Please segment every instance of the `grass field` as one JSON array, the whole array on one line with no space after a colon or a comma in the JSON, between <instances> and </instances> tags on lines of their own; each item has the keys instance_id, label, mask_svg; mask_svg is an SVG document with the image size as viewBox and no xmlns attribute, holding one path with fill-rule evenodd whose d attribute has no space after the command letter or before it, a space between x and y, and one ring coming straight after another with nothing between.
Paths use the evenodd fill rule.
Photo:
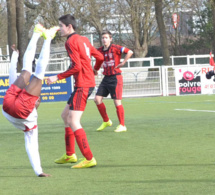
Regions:
<instances>
[{"instance_id":1,"label":"grass field","mask_svg":"<svg viewBox=\"0 0 215 195\"><path fill-rule=\"evenodd\" d=\"M201 95L203 96L161 97L149 97L123 100L128 131L124 133L114 133L113 130L118 124L115 108L111 100L105 100L108 113L114 124L113 126L101 132L94 131L101 124L101 119L93 101L89 99L87 107L82 119L83 126L87 134L91 149L98 163L97 167L93 168L78 170L71 169L71 164L59 165L55 164L53 160L59 157L65 152L64 141L64 127L60 117L61 112L66 102L54 103L42 103L39 109L39 140L41 160L44 172L49 173L53 176L49 178L37 178L30 165L24 146L24 137L22 132L16 129L0 114L0 152L1 156L0 165L0 195L7 195L11 194L18 195L68 195L75 194L80 195L85 194L90 195L117 194L122 195L127 194L131 195L135 194L152 195L215 195L215 129L214 125L215 113L207 111L215 111L215 96ZM79 158L83 158L77 146L76 151ZM174 109L193 109L193 111L179 110Z\"/></svg>"}]
</instances>

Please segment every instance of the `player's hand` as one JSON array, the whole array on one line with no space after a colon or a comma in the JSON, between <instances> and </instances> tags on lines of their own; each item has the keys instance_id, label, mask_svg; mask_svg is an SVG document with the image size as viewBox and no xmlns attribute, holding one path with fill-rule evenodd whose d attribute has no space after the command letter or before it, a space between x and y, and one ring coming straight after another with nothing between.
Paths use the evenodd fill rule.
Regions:
<instances>
[{"instance_id":1,"label":"player's hand","mask_svg":"<svg viewBox=\"0 0 215 195\"><path fill-rule=\"evenodd\" d=\"M48 85L49 85L57 81L58 79L57 75L53 75L55 76L51 76L46 79L47 86Z\"/></svg>"},{"instance_id":2,"label":"player's hand","mask_svg":"<svg viewBox=\"0 0 215 195\"><path fill-rule=\"evenodd\" d=\"M93 68L94 75L98 75L98 71L94 69Z\"/></svg>"},{"instance_id":3,"label":"player's hand","mask_svg":"<svg viewBox=\"0 0 215 195\"><path fill-rule=\"evenodd\" d=\"M39 175L37 176L40 177L50 177L51 175L50 174L42 173Z\"/></svg>"},{"instance_id":4,"label":"player's hand","mask_svg":"<svg viewBox=\"0 0 215 195\"><path fill-rule=\"evenodd\" d=\"M11 48L12 50L17 52L18 54L19 52L17 48L16 50L16 45L14 44L10 46L12 47Z\"/></svg>"},{"instance_id":5,"label":"player's hand","mask_svg":"<svg viewBox=\"0 0 215 195\"><path fill-rule=\"evenodd\" d=\"M114 68L117 69L125 65L122 63L121 63Z\"/></svg>"}]
</instances>

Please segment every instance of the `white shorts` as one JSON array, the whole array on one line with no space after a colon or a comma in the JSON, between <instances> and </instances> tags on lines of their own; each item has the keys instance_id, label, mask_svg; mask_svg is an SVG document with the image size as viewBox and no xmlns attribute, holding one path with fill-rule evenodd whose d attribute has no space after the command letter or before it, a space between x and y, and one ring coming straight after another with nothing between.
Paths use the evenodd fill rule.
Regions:
<instances>
[{"instance_id":1,"label":"white shorts","mask_svg":"<svg viewBox=\"0 0 215 195\"><path fill-rule=\"evenodd\" d=\"M3 114L9 122L13 124L15 127L24 131L30 130L35 128L36 126L37 128L37 120L38 116L36 108L34 108L32 112L30 114L26 119L21 119L12 117L12 116L7 113L2 109L2 112Z\"/></svg>"}]
</instances>

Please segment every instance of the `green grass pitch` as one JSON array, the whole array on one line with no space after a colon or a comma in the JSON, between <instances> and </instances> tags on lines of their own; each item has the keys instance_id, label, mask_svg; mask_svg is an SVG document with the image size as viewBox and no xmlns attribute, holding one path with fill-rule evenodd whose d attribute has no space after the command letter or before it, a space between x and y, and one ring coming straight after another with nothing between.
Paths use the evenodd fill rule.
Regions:
<instances>
[{"instance_id":1,"label":"green grass pitch","mask_svg":"<svg viewBox=\"0 0 215 195\"><path fill-rule=\"evenodd\" d=\"M39 127L39 141L41 161L44 172L51 174L51 178L37 178L30 165L24 146L24 136L22 132L16 129L0 114L0 195L7 195L11 194L18 195L68 195L73 194L82 195L101 195L105 194L122 195L126 194L131 195L135 194L146 195L215 195L215 112L207 112L210 111L215 111L215 95L196 95L196 96L128 98L123 100L125 112L125 120L128 131L123 133L114 133L113 130L118 125L118 121L115 108L112 100L104 99L108 113L114 125L101 132L95 132L96 128L99 127L102 121L93 101L89 100L85 111L82 118L82 124L86 132L91 149L97 161L98 165L94 168L74 170L70 168L72 164L57 165L53 161L65 152L64 135L64 126L60 116L66 102L54 103L42 103L38 111L39 115L38 121ZM76 144L76 152L79 158L83 158L80 152ZM191 109L194 111L187 111L182 109Z\"/></svg>"}]
</instances>

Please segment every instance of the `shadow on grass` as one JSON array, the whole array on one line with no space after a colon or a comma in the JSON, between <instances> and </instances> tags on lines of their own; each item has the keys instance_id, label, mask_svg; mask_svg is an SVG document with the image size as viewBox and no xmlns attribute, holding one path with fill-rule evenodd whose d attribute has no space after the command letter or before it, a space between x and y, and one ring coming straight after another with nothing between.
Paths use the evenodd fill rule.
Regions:
<instances>
[{"instance_id":1,"label":"shadow on grass","mask_svg":"<svg viewBox=\"0 0 215 195\"><path fill-rule=\"evenodd\" d=\"M177 164L167 165L163 164L165 165L159 164L155 165L151 164L137 164L121 165L115 165L111 164L113 165L107 164L109 165L101 164L96 166L98 166L102 168L111 167L115 168L116 166L116 168L119 167L200 167L211 166L215 166L215 163L210 163L212 164Z\"/></svg>"},{"instance_id":2,"label":"shadow on grass","mask_svg":"<svg viewBox=\"0 0 215 195\"><path fill-rule=\"evenodd\" d=\"M177 164L167 165L155 164L157 165L149 164L128 164L130 165L123 164L119 165L113 164L103 164L101 163L94 167L101 168L106 168L113 167L111 168L128 167L202 167L211 166L215 166L215 164L214 163L208 164ZM67 168L72 166L78 163L72 163L60 164L56 164L52 163L54 164L50 166L43 166L43 168ZM25 169L29 169L29 167L13 166L0 166L0 169L4 170L7 169Z\"/></svg>"},{"instance_id":3,"label":"shadow on grass","mask_svg":"<svg viewBox=\"0 0 215 195\"><path fill-rule=\"evenodd\" d=\"M136 183L149 184L159 184L176 183L214 183L215 181L215 179L160 179L156 180L135 180L125 181L125 180L122 182L118 182L121 183L127 183L132 184L130 183L138 184ZM117 181L113 181L116 183L117 183Z\"/></svg>"}]
</instances>

